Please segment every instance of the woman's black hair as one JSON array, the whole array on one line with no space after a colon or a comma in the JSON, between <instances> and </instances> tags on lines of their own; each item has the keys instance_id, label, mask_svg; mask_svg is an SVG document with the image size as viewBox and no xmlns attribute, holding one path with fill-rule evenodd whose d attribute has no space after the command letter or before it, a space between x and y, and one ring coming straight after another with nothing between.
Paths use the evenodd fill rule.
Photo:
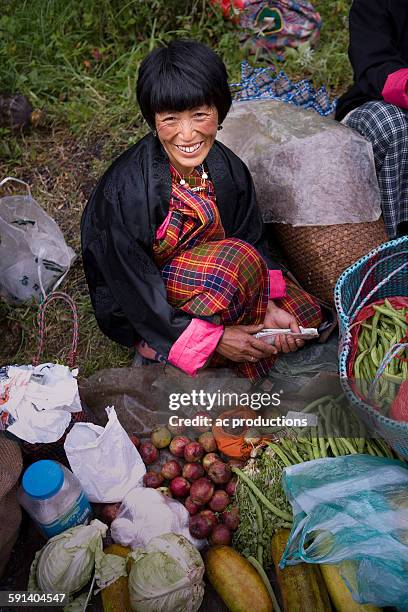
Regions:
<instances>
[{"instance_id":1,"label":"woman's black hair","mask_svg":"<svg viewBox=\"0 0 408 612\"><path fill-rule=\"evenodd\" d=\"M154 49L142 62L139 71L136 91L139 105L143 116L149 125L153 129L155 125L155 114L167 111L184 111L205 104L216 107L218 112L218 118L220 125L227 114L232 102L224 63L210 48L203 44L190 40L174 40L166 47Z\"/></svg>"}]
</instances>

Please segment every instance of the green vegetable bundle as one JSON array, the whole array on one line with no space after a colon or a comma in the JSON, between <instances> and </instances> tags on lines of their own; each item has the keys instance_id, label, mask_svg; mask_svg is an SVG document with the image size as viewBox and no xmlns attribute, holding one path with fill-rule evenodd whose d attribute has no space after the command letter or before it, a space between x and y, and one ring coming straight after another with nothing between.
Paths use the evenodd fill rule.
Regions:
<instances>
[{"instance_id":1,"label":"green vegetable bundle","mask_svg":"<svg viewBox=\"0 0 408 612\"><path fill-rule=\"evenodd\" d=\"M234 535L233 546L246 557L255 557L260 564L267 568L272 564L270 541L275 532L281 528L291 527L292 518L291 509L281 486L283 468L310 460L361 453L394 458L392 451L381 439L366 439L364 429L349 411L344 403L344 397L325 396L313 402L304 408L303 413L315 413L318 417L318 426L302 430L292 430L277 442L268 444L267 448L261 447L254 449L253 456L242 470L235 467L231 469L239 478L236 496L240 519L240 524Z\"/></svg>"},{"instance_id":2,"label":"green vegetable bundle","mask_svg":"<svg viewBox=\"0 0 408 612\"><path fill-rule=\"evenodd\" d=\"M358 350L353 369L353 374L362 394L367 397L370 395L370 388L384 359L392 350L394 346L404 341L407 333L407 326L406 317L408 308L395 308L386 298L383 304L372 304L375 314L362 322L358 340ZM390 356L389 362L379 378L374 390L373 399L379 407L389 407L396 395L399 385L408 378L408 363L402 359ZM397 357L407 358L407 351L401 348Z\"/></svg>"}]
</instances>

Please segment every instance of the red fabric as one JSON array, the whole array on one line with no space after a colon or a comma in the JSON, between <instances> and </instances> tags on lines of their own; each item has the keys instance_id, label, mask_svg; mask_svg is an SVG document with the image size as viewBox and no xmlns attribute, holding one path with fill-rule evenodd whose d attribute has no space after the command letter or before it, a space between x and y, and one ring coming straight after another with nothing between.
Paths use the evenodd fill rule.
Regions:
<instances>
[{"instance_id":1,"label":"red fabric","mask_svg":"<svg viewBox=\"0 0 408 612\"><path fill-rule=\"evenodd\" d=\"M269 299L273 300L285 297L286 295L286 283L281 270L269 270Z\"/></svg>"},{"instance_id":2,"label":"red fabric","mask_svg":"<svg viewBox=\"0 0 408 612\"><path fill-rule=\"evenodd\" d=\"M401 384L397 395L395 399L392 404L390 412L390 418L399 421L408 422L408 379Z\"/></svg>"},{"instance_id":3,"label":"red fabric","mask_svg":"<svg viewBox=\"0 0 408 612\"><path fill-rule=\"evenodd\" d=\"M408 95L407 91L408 79L408 68L401 68L388 76L381 94L386 102L400 107L406 109L408 108Z\"/></svg>"}]
</instances>

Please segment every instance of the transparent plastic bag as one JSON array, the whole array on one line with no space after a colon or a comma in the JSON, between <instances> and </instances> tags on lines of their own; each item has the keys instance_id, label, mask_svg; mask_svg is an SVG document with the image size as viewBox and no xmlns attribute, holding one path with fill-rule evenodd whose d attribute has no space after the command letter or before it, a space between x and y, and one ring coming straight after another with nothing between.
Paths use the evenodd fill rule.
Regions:
<instances>
[{"instance_id":1,"label":"transparent plastic bag","mask_svg":"<svg viewBox=\"0 0 408 612\"><path fill-rule=\"evenodd\" d=\"M254 180L258 200L265 222L287 223L294 226L327 225L376 221L381 215L380 196L371 143L353 130L342 125L330 118L322 117L315 112L272 100L251 100L243 102L235 102L223 124L223 131L216 137L231 149L247 164Z\"/></svg>"},{"instance_id":2,"label":"transparent plastic bag","mask_svg":"<svg viewBox=\"0 0 408 612\"><path fill-rule=\"evenodd\" d=\"M0 296L12 303L22 302L34 298L38 301L61 283L75 257L74 251L66 244L62 233L55 221L45 212L33 198L28 184L18 179L8 177L0 182L0 187L8 181L14 181L24 184L27 188L28 194L22 195L5 196L0 199Z\"/></svg>"},{"instance_id":3,"label":"transparent plastic bag","mask_svg":"<svg viewBox=\"0 0 408 612\"><path fill-rule=\"evenodd\" d=\"M294 524L280 566L293 565L302 562L340 564L341 573L352 593L353 599L360 603L370 603L380 606L394 606L404 608L408 607L408 594L406 579L408 567L408 467L401 461L360 454L305 462L285 469L282 482L284 490L293 508Z\"/></svg>"}]
</instances>

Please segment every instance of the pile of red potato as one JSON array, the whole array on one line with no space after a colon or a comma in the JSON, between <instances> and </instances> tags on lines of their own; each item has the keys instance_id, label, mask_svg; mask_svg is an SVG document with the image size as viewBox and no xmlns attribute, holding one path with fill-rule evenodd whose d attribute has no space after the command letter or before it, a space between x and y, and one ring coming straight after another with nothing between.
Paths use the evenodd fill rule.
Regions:
<instances>
[{"instance_id":1,"label":"pile of red potato","mask_svg":"<svg viewBox=\"0 0 408 612\"><path fill-rule=\"evenodd\" d=\"M183 435L176 435L180 430L176 428L159 427L151 432L150 441L141 442L136 436L130 436L147 467L160 462L160 450L169 451L175 458L165 462L159 469L148 469L143 480L146 487L156 488L164 494L175 498L184 504L190 515L189 528L191 535L198 539L209 538L209 543L230 545L233 532L238 527L239 521L238 510L232 504L237 482L231 471L233 464L242 468L243 462L232 460L225 462L217 452L218 448L213 434L209 431L203 432L196 440Z\"/></svg>"}]
</instances>

